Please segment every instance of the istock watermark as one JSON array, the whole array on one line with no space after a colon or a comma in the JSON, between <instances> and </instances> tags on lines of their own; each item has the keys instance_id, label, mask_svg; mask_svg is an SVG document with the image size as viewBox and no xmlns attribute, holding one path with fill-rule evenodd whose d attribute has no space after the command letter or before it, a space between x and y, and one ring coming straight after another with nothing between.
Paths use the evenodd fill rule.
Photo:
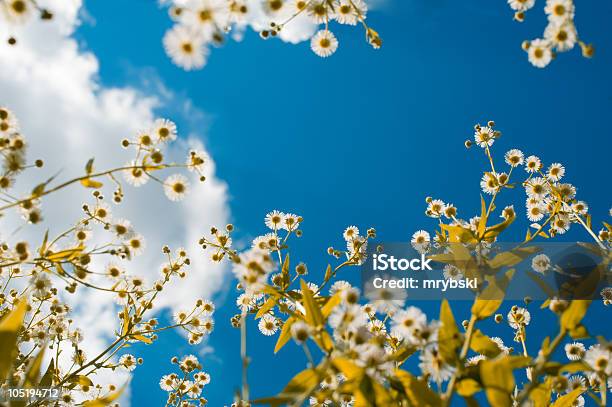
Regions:
<instances>
[{"instance_id":1,"label":"istock watermark","mask_svg":"<svg viewBox=\"0 0 612 407\"><path fill-rule=\"evenodd\" d=\"M409 243L381 243L369 245L367 259L362 266L362 290L370 300L392 300L396 298L415 300L472 300L477 296L484 299L523 300L527 298L544 301L550 298L565 299L594 299L600 297L600 293L612 284L612 273L610 267L610 255L593 245L578 242L525 245L521 243L488 243L472 244L452 243L414 247Z\"/></svg>"}]
</instances>

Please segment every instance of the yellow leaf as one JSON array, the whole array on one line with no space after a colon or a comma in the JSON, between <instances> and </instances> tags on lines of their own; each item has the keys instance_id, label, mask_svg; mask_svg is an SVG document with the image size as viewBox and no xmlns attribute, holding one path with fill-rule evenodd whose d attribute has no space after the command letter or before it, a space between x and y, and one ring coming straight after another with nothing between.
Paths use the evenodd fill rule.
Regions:
<instances>
[{"instance_id":1,"label":"yellow leaf","mask_svg":"<svg viewBox=\"0 0 612 407\"><path fill-rule=\"evenodd\" d=\"M147 344L151 344L153 342L152 339L143 335L137 334L133 335L132 334L132 338L140 341Z\"/></svg>"},{"instance_id":2,"label":"yellow leaf","mask_svg":"<svg viewBox=\"0 0 612 407\"><path fill-rule=\"evenodd\" d=\"M83 375L76 375L78 376L71 377L68 381L68 382L81 386L93 386L93 383L87 376Z\"/></svg>"},{"instance_id":3,"label":"yellow leaf","mask_svg":"<svg viewBox=\"0 0 612 407\"><path fill-rule=\"evenodd\" d=\"M324 319L320 309L314 299L312 292L304 280L302 278L301 283L302 300L306 313L305 317L306 322L315 328L321 327L324 323Z\"/></svg>"},{"instance_id":4,"label":"yellow leaf","mask_svg":"<svg viewBox=\"0 0 612 407\"><path fill-rule=\"evenodd\" d=\"M447 363L454 364L457 360L457 350L461 345L461 336L458 329L451 309L446 298L441 302L440 315L440 320L441 324L438 335L439 339L438 344L440 352L443 358Z\"/></svg>"},{"instance_id":5,"label":"yellow leaf","mask_svg":"<svg viewBox=\"0 0 612 407\"><path fill-rule=\"evenodd\" d=\"M466 378L458 382L456 388L458 394L464 397L469 397L481 390L480 384L475 380L470 378Z\"/></svg>"},{"instance_id":6,"label":"yellow leaf","mask_svg":"<svg viewBox=\"0 0 612 407\"><path fill-rule=\"evenodd\" d=\"M275 346L274 353L277 353L291 338L291 327L296 321L296 317L289 317L284 323Z\"/></svg>"},{"instance_id":7,"label":"yellow leaf","mask_svg":"<svg viewBox=\"0 0 612 407\"><path fill-rule=\"evenodd\" d=\"M511 394L514 391L515 381L513 373L513 369L523 365L528 358L520 357L506 356L500 359L484 360L479 363L480 378L485 389L486 395L490 405L498 407L509 407L512 405Z\"/></svg>"},{"instance_id":8,"label":"yellow leaf","mask_svg":"<svg viewBox=\"0 0 612 407\"><path fill-rule=\"evenodd\" d=\"M481 216L478 224L477 231L479 237L483 237L486 229L487 217L487 210L485 201L482 195L481 196Z\"/></svg>"},{"instance_id":9,"label":"yellow leaf","mask_svg":"<svg viewBox=\"0 0 612 407\"><path fill-rule=\"evenodd\" d=\"M11 369L14 356L17 350L16 347L18 332L22 325L27 308L27 304L25 300L21 299L14 309L4 316L0 321L0 381L4 381Z\"/></svg>"},{"instance_id":10,"label":"yellow leaf","mask_svg":"<svg viewBox=\"0 0 612 407\"><path fill-rule=\"evenodd\" d=\"M109 405L114 401L119 398L125 389L127 384L121 387L122 388L115 392L109 394L104 397L99 398L94 400L87 401L83 403L83 407L105 407Z\"/></svg>"},{"instance_id":11,"label":"yellow leaf","mask_svg":"<svg viewBox=\"0 0 612 407\"><path fill-rule=\"evenodd\" d=\"M514 273L514 270L510 270L505 273L505 278L498 282L490 281L486 288L482 291L476 299L472 307L471 312L479 319L483 319L488 317L495 313L502 303L505 294L504 291L509 281L512 277Z\"/></svg>"},{"instance_id":12,"label":"yellow leaf","mask_svg":"<svg viewBox=\"0 0 612 407\"><path fill-rule=\"evenodd\" d=\"M401 383L407 395L410 405L422 407L437 407L442 405L440 398L436 393L431 390L425 381L416 378L405 370L395 370L396 376Z\"/></svg>"},{"instance_id":13,"label":"yellow leaf","mask_svg":"<svg viewBox=\"0 0 612 407\"><path fill-rule=\"evenodd\" d=\"M271 310L277 304L278 298L274 296L270 296L267 300L261 307L257 313L255 319L259 319L260 318Z\"/></svg>"},{"instance_id":14,"label":"yellow leaf","mask_svg":"<svg viewBox=\"0 0 612 407\"><path fill-rule=\"evenodd\" d=\"M483 334L480 330L475 330L472 336L470 344L470 348L474 351L478 353L482 354L490 358L493 358L497 356L501 353L501 350L497 344L487 336Z\"/></svg>"},{"instance_id":15,"label":"yellow leaf","mask_svg":"<svg viewBox=\"0 0 612 407\"><path fill-rule=\"evenodd\" d=\"M364 369L358 366L348 359L342 358L336 358L332 360L332 363L336 369L337 369L349 380L354 380L359 378L364 375Z\"/></svg>"},{"instance_id":16,"label":"yellow leaf","mask_svg":"<svg viewBox=\"0 0 612 407\"><path fill-rule=\"evenodd\" d=\"M42 363L44 357L46 344L44 344L34 358L30 364L26 373L24 381L24 386L30 388L37 387L39 377Z\"/></svg>"},{"instance_id":17,"label":"yellow leaf","mask_svg":"<svg viewBox=\"0 0 612 407\"><path fill-rule=\"evenodd\" d=\"M567 331L571 331L575 329L579 326L582 319L585 315L588 308L591 302L590 300L573 300L568 308L562 313L560 320L561 327Z\"/></svg>"},{"instance_id":18,"label":"yellow leaf","mask_svg":"<svg viewBox=\"0 0 612 407\"><path fill-rule=\"evenodd\" d=\"M550 405L550 401L552 392L552 377L547 377L544 383L541 383L533 389L529 395L530 400L534 403L534 407L547 407Z\"/></svg>"},{"instance_id":19,"label":"yellow leaf","mask_svg":"<svg viewBox=\"0 0 612 407\"><path fill-rule=\"evenodd\" d=\"M341 300L341 294L343 294L339 291L329 298L323 307L321 311L322 314L325 320L329 316L335 307L340 304Z\"/></svg>"},{"instance_id":20,"label":"yellow leaf","mask_svg":"<svg viewBox=\"0 0 612 407\"><path fill-rule=\"evenodd\" d=\"M584 388L578 388L558 398L552 405L552 407L572 407L574 402L585 390Z\"/></svg>"},{"instance_id":21,"label":"yellow leaf","mask_svg":"<svg viewBox=\"0 0 612 407\"><path fill-rule=\"evenodd\" d=\"M511 267L521 262L526 258L530 256L534 253L540 250L540 249L534 246L524 247L500 253L496 255L493 259L488 262L488 265L493 269L497 269L503 267Z\"/></svg>"},{"instance_id":22,"label":"yellow leaf","mask_svg":"<svg viewBox=\"0 0 612 407\"><path fill-rule=\"evenodd\" d=\"M52 262L69 261L75 258L81 254L84 248L83 246L79 246L74 248L60 251L55 253L53 253L46 257L46 259Z\"/></svg>"},{"instance_id":23,"label":"yellow leaf","mask_svg":"<svg viewBox=\"0 0 612 407\"><path fill-rule=\"evenodd\" d=\"M89 178L85 178L80 180L81 185L87 188L91 188L96 189L101 188L103 185L104 184L100 182Z\"/></svg>"}]
</instances>

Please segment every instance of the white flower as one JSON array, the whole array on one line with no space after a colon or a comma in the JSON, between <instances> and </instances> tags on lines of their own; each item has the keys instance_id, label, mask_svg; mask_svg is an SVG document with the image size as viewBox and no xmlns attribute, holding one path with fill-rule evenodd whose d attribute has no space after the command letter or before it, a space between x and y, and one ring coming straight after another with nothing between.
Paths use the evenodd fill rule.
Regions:
<instances>
[{"instance_id":1,"label":"white flower","mask_svg":"<svg viewBox=\"0 0 612 407\"><path fill-rule=\"evenodd\" d=\"M285 214L277 210L273 210L272 212L268 213L265 217L265 224L268 228L276 231L282 228L284 223Z\"/></svg>"},{"instance_id":2,"label":"white flower","mask_svg":"<svg viewBox=\"0 0 612 407\"><path fill-rule=\"evenodd\" d=\"M168 177L164 182L164 191L166 196L172 201L179 201L183 199L187 193L189 189L189 183L188 179L184 176L180 174L175 174Z\"/></svg>"},{"instance_id":3,"label":"white flower","mask_svg":"<svg viewBox=\"0 0 612 407\"><path fill-rule=\"evenodd\" d=\"M527 49L529 62L533 65L539 68L544 68L551 62L552 58L552 54L551 45L550 41L542 39L537 39L530 42L528 50Z\"/></svg>"},{"instance_id":4,"label":"white flower","mask_svg":"<svg viewBox=\"0 0 612 407\"><path fill-rule=\"evenodd\" d=\"M584 361L596 372L608 376L612 375L612 364L610 361L612 355L610 351L604 348L599 345L594 345L589 348L586 352L584 357Z\"/></svg>"},{"instance_id":5,"label":"white flower","mask_svg":"<svg viewBox=\"0 0 612 407\"><path fill-rule=\"evenodd\" d=\"M350 283L344 280L338 280L333 283L329 290L329 292L330 296L331 296L338 292L343 291L347 289L351 289L352 287Z\"/></svg>"},{"instance_id":6,"label":"white flower","mask_svg":"<svg viewBox=\"0 0 612 407\"><path fill-rule=\"evenodd\" d=\"M178 66L188 71L201 68L205 65L208 52L208 48L204 46L203 38L192 29L181 25L177 25L172 29L167 31L163 38L163 42L166 53L170 56L171 60Z\"/></svg>"},{"instance_id":7,"label":"white flower","mask_svg":"<svg viewBox=\"0 0 612 407\"><path fill-rule=\"evenodd\" d=\"M531 265L533 270L539 273L544 274L551 268L551 261L549 257L545 254L539 254L532 259L532 263Z\"/></svg>"},{"instance_id":8,"label":"white flower","mask_svg":"<svg viewBox=\"0 0 612 407\"><path fill-rule=\"evenodd\" d=\"M554 163L549 166L549 167L547 171L547 177L551 180L557 182L561 180L561 179L565 174L565 169L562 164L558 163Z\"/></svg>"},{"instance_id":9,"label":"white flower","mask_svg":"<svg viewBox=\"0 0 612 407\"><path fill-rule=\"evenodd\" d=\"M156 119L152 126L151 134L155 137L161 142L169 142L175 140L177 137L177 128L175 123L169 120L165 119Z\"/></svg>"},{"instance_id":10,"label":"white flower","mask_svg":"<svg viewBox=\"0 0 612 407\"><path fill-rule=\"evenodd\" d=\"M543 206L539 205L532 205L527 207L527 216L530 222L537 222L541 220L544 216L545 212L545 208Z\"/></svg>"},{"instance_id":11,"label":"white flower","mask_svg":"<svg viewBox=\"0 0 612 407\"><path fill-rule=\"evenodd\" d=\"M307 340L311 333L311 329L307 324L300 320L299 320L292 324L291 329L291 333L294 340L299 344L303 343Z\"/></svg>"},{"instance_id":12,"label":"white flower","mask_svg":"<svg viewBox=\"0 0 612 407\"><path fill-rule=\"evenodd\" d=\"M580 375L573 375L568 378L569 390L570 391L580 388L586 388L586 378Z\"/></svg>"},{"instance_id":13,"label":"white flower","mask_svg":"<svg viewBox=\"0 0 612 407\"><path fill-rule=\"evenodd\" d=\"M138 187L144 185L149 179L148 174L142 169L142 165L135 160L129 162L124 166L128 169L123 170L124 177L127 182L133 186Z\"/></svg>"},{"instance_id":14,"label":"white flower","mask_svg":"<svg viewBox=\"0 0 612 407\"><path fill-rule=\"evenodd\" d=\"M497 178L494 173L489 172L485 172L482 177L480 182L480 186L483 192L493 195L499 188L499 183Z\"/></svg>"},{"instance_id":15,"label":"white flower","mask_svg":"<svg viewBox=\"0 0 612 407\"><path fill-rule=\"evenodd\" d=\"M194 30L203 36L205 40L210 40L218 27L224 27L228 24L229 16L228 2L225 0L193 0L188 2L184 10L179 19L180 23Z\"/></svg>"},{"instance_id":16,"label":"white flower","mask_svg":"<svg viewBox=\"0 0 612 407\"><path fill-rule=\"evenodd\" d=\"M463 275L460 269L455 266L451 264L446 264L443 270L443 274L445 279L450 280L450 279L459 281L463 279Z\"/></svg>"},{"instance_id":17,"label":"white flower","mask_svg":"<svg viewBox=\"0 0 612 407\"><path fill-rule=\"evenodd\" d=\"M276 317L270 314L266 314L259 320L258 327L261 333L267 336L274 335L278 329L278 325Z\"/></svg>"},{"instance_id":18,"label":"white flower","mask_svg":"<svg viewBox=\"0 0 612 407\"><path fill-rule=\"evenodd\" d=\"M346 241L350 241L351 240L355 237L359 235L359 229L355 226L348 226L343 233L343 237Z\"/></svg>"},{"instance_id":19,"label":"white flower","mask_svg":"<svg viewBox=\"0 0 612 407\"><path fill-rule=\"evenodd\" d=\"M575 10L573 2L570 0L547 0L546 5L544 9L548 17L549 21L554 23L561 24L568 20L574 19L574 12Z\"/></svg>"},{"instance_id":20,"label":"white flower","mask_svg":"<svg viewBox=\"0 0 612 407\"><path fill-rule=\"evenodd\" d=\"M134 356L130 354L125 354L120 357L119 361L119 365L129 371L133 371L136 367L137 362Z\"/></svg>"},{"instance_id":21,"label":"white flower","mask_svg":"<svg viewBox=\"0 0 612 407\"><path fill-rule=\"evenodd\" d=\"M477 145L483 148L490 146L494 143L495 139L495 134L492 128L488 126L484 126L482 127L478 127L475 131L474 137Z\"/></svg>"},{"instance_id":22,"label":"white flower","mask_svg":"<svg viewBox=\"0 0 612 407\"><path fill-rule=\"evenodd\" d=\"M525 161L526 162L525 169L526 171L530 173L534 173L540 170L542 166L540 159L536 156L532 155L528 157L527 157Z\"/></svg>"},{"instance_id":23,"label":"white flower","mask_svg":"<svg viewBox=\"0 0 612 407\"><path fill-rule=\"evenodd\" d=\"M49 295L49 290L51 287L51 281L46 273L38 273L33 275L30 282L30 286L33 290L33 296L40 299L45 298Z\"/></svg>"},{"instance_id":24,"label":"white flower","mask_svg":"<svg viewBox=\"0 0 612 407\"><path fill-rule=\"evenodd\" d=\"M0 10L6 17L10 21L14 23L22 23L26 21L32 14L34 10L34 5L27 0L8 0L0 3Z\"/></svg>"},{"instance_id":25,"label":"white flower","mask_svg":"<svg viewBox=\"0 0 612 407\"><path fill-rule=\"evenodd\" d=\"M523 164L524 162L524 156L523 152L517 149L514 149L507 151L504 157L505 158L505 162L512 167L516 167Z\"/></svg>"},{"instance_id":26,"label":"white flower","mask_svg":"<svg viewBox=\"0 0 612 407\"><path fill-rule=\"evenodd\" d=\"M508 0L508 3L512 9L518 12L522 12L526 11L530 9L534 6L535 2L535 0Z\"/></svg>"},{"instance_id":27,"label":"white flower","mask_svg":"<svg viewBox=\"0 0 612 407\"><path fill-rule=\"evenodd\" d=\"M421 230L419 230L413 234L411 239L411 243L414 248L419 251L428 247L431 240L430 235L427 231Z\"/></svg>"},{"instance_id":28,"label":"white flower","mask_svg":"<svg viewBox=\"0 0 612 407\"><path fill-rule=\"evenodd\" d=\"M287 231L294 231L299 227L300 221L300 217L297 215L290 213L286 214L285 214L282 226L283 229Z\"/></svg>"},{"instance_id":29,"label":"white flower","mask_svg":"<svg viewBox=\"0 0 612 407\"><path fill-rule=\"evenodd\" d=\"M336 6L336 21L341 24L356 25L358 21L359 14L357 9L352 6L353 0L340 0L340 4Z\"/></svg>"},{"instance_id":30,"label":"white flower","mask_svg":"<svg viewBox=\"0 0 612 407\"><path fill-rule=\"evenodd\" d=\"M505 345L503 341L500 337L491 337L491 340L496 343L496 344L501 351L505 354L509 354L510 352L510 348Z\"/></svg>"},{"instance_id":31,"label":"white flower","mask_svg":"<svg viewBox=\"0 0 612 407\"><path fill-rule=\"evenodd\" d=\"M562 52L570 50L574 47L577 41L577 35L575 27L570 21L562 24L552 22L545 28L544 36L547 40L551 41L556 50Z\"/></svg>"},{"instance_id":32,"label":"white flower","mask_svg":"<svg viewBox=\"0 0 612 407\"><path fill-rule=\"evenodd\" d=\"M393 330L398 332L403 337L408 340L413 336L415 330L419 330L426 325L426 316L420 309L410 305L406 310L400 310L393 315L392 320Z\"/></svg>"},{"instance_id":33,"label":"white flower","mask_svg":"<svg viewBox=\"0 0 612 407\"><path fill-rule=\"evenodd\" d=\"M160 380L159 384L161 389L169 392L174 390L178 383L175 375L171 374L172 375L164 375Z\"/></svg>"},{"instance_id":34,"label":"white flower","mask_svg":"<svg viewBox=\"0 0 612 407\"><path fill-rule=\"evenodd\" d=\"M332 32L328 30L320 30L312 37L311 42L311 48L314 53L321 57L327 57L333 54L337 49L338 45L338 41Z\"/></svg>"},{"instance_id":35,"label":"white flower","mask_svg":"<svg viewBox=\"0 0 612 407\"><path fill-rule=\"evenodd\" d=\"M518 329L527 325L530 323L530 315L529 311L524 308L520 307L516 307L516 308L512 310L508 313L507 318L509 325L514 329Z\"/></svg>"},{"instance_id":36,"label":"white flower","mask_svg":"<svg viewBox=\"0 0 612 407\"><path fill-rule=\"evenodd\" d=\"M582 343L579 342L567 343L564 348L567 358L572 361L576 361L581 359L584 357L586 349Z\"/></svg>"},{"instance_id":37,"label":"white flower","mask_svg":"<svg viewBox=\"0 0 612 407\"><path fill-rule=\"evenodd\" d=\"M426 348L419 356L420 361L419 366L424 374L428 374L433 382L443 382L450 379L454 372L455 368L445 363L444 359L437 349L433 348Z\"/></svg>"}]
</instances>

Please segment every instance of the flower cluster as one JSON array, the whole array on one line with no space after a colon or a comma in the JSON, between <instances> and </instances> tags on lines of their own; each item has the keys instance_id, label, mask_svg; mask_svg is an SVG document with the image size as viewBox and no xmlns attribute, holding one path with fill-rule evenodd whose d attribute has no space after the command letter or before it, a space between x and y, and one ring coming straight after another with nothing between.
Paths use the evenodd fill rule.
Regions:
<instances>
[{"instance_id":1,"label":"flower cluster","mask_svg":"<svg viewBox=\"0 0 612 407\"><path fill-rule=\"evenodd\" d=\"M138 133L134 140L123 140L123 146L136 148L135 159L123 167L96 172L93 158L86 163L84 175L55 185L52 178L34 187L29 195L20 198L10 191L23 171L32 167L43 167L40 159L32 165L27 164L25 137L19 133L18 121L8 108L0 108L0 149L3 161L0 216L11 216L11 210L16 208L27 223L42 222L41 205L47 196L70 186L92 189L92 201L83 204L81 217L55 236L48 232L37 241L0 241L0 324L6 335L0 355L1 361L0 386L57 387L61 389L60 405L71 406L87 400L108 404L121 394L116 385L104 386L94 382L98 373L105 370L133 371L144 360L124 350L134 343L154 344L160 332L174 328L185 332L191 344L198 344L213 328L213 303L199 299L192 308L178 314L173 325L164 326L151 314L160 294L172 280L185 277L191 262L185 248L173 250L166 246L161 249L165 261L156 280L150 283L133 272L130 261L145 252L146 240L128 220L116 215L124 198L124 190L117 175L122 173L130 184L137 186L150 179L159 182L170 200L181 198L186 194L186 180L176 175L160 180L156 174L164 169L180 168L195 172L203 180L204 153L191 151L185 164L165 163L163 148L177 136L175 124L167 120L157 120L149 129ZM111 345L99 354L89 354L82 346L84 333L71 314L72 310L67 297L79 290L97 290L113 299L117 305L117 330L108 334L113 338ZM112 208L103 193L102 178L108 178L115 187L112 200L116 205ZM51 349L54 354L50 364L41 366L41 361Z\"/></svg>"},{"instance_id":2,"label":"flower cluster","mask_svg":"<svg viewBox=\"0 0 612 407\"><path fill-rule=\"evenodd\" d=\"M582 50L582 55L588 58L592 57L594 53L594 47L590 44L586 44L579 40L578 33L574 23L575 7L573 0L547 0L544 9L548 20L548 24L544 31L543 38L536 39L531 41L524 41L522 47L528 54L529 63L539 68L544 68L556 57L556 53L569 51L579 44ZM524 21L525 13L535 5L535 0L508 0L509 5L515 12L514 19L520 22Z\"/></svg>"},{"instance_id":3,"label":"flower cluster","mask_svg":"<svg viewBox=\"0 0 612 407\"><path fill-rule=\"evenodd\" d=\"M178 365L180 373L173 373L163 376L160 380L159 384L160 388L168 393L168 397L166 402L166 406L189 407L202 406L207 404L207 400L202 395L203 388L211 381L210 375L202 370L202 367L197 357L193 355L188 355L179 360L176 356L172 358L172 363Z\"/></svg>"},{"instance_id":4,"label":"flower cluster","mask_svg":"<svg viewBox=\"0 0 612 407\"><path fill-rule=\"evenodd\" d=\"M240 30L250 23L258 12L263 12L269 22L269 28L260 31L261 38L277 37L287 25L296 20L302 19L313 25L324 25L323 29L315 33L311 39L311 50L321 57L331 56L338 48L338 40L329 29L329 24L334 21L340 24L353 25L361 24L364 28L368 42L375 48L379 48L382 43L378 33L366 25L367 6L364 0L309 0L305 1L283 0L262 0L260 4L242 0L167 0L170 16L175 23L173 27L167 31L163 39L163 44L167 54L176 65L188 71L202 68L206 64L210 46L219 46L223 44L227 36L234 28Z\"/></svg>"},{"instance_id":5,"label":"flower cluster","mask_svg":"<svg viewBox=\"0 0 612 407\"><path fill-rule=\"evenodd\" d=\"M570 363L552 362L551 358L568 336L573 340L588 338L587 329L581 322L591 301L550 298L541 305L543 312L552 312L559 320L559 334L553 339L547 338L539 351L529 354L527 347L527 334L535 311L529 298L506 309L506 317L497 311L509 306L502 300L476 296L469 318L458 324L447 300L441 302L439 318L430 318L420 308L407 302L408 298L383 289L364 293L345 280L335 280L338 273L365 260L368 241L377 235L372 228L362 237L357 226L348 226L342 236L347 248L341 250L330 247L327 252L340 264L328 266L319 285L305 280L310 274L307 265L290 258L290 235L301 235L302 217L274 210L263 219L270 232L256 238L249 249L238 253L227 244L233 225L223 233L213 228L210 238L201 238L202 247L211 249L213 260L229 259L233 264L239 292L237 304L242 312L231 319L232 325L240 328L242 341L243 386L233 405L248 405L249 395L246 371L249 359L246 352L247 319L254 316L260 333L270 337L276 336L275 353L292 341L304 351L306 369L298 373L276 397L261 399L254 402L277 405L347 406L358 405L449 405L455 393L470 400L477 392L484 392L491 405L522 405L528 400L541 400L535 405L547 405L557 400L574 405L583 405L586 395L605 401L610 381L610 344L602 337L587 350L582 343L572 342L565 345ZM433 236L423 229L412 234L411 245L422 254L432 256L432 249L439 249L443 254L432 259L446 263L444 278L460 280L474 271L469 264L487 264L487 274L513 265L518 253L525 259L537 252L526 245L536 238L552 238L568 229L562 221L580 224L595 241L589 248L602 256L606 271L609 266L609 241L593 233L585 202L575 200L575 187L561 182L565 172L561 164L552 164L544 171L536 156L526 157L517 149L508 150L503 160L510 168L503 173L496 170L492 147L501 134L490 121L486 126L476 125L474 141L465 142L468 147L475 143L484 151L490 166L480 182L483 192L481 214L466 221L460 218L456 206L438 199L427 198L426 216L437 219L440 228ZM522 184L527 192L529 209L538 202L549 219L536 227L536 233L528 233L518 252L499 253L490 245L517 218L512 205L500 209L500 223L489 225L496 208L494 203L501 191L512 186L509 179L517 168L525 168L528 177ZM476 326L488 319L500 324L506 318L512 340L521 345L509 347L501 337L489 337ZM556 268L545 254L531 257L531 265L539 274ZM514 379L516 369L526 370L522 383ZM495 289L498 281L486 275L489 288Z\"/></svg>"}]
</instances>

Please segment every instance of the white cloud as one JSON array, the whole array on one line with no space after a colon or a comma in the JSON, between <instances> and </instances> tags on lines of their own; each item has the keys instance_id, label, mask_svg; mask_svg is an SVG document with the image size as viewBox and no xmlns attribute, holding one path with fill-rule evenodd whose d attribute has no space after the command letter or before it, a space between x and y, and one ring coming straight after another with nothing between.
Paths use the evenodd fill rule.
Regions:
<instances>
[{"instance_id":1,"label":"white cloud","mask_svg":"<svg viewBox=\"0 0 612 407\"><path fill-rule=\"evenodd\" d=\"M14 111L20 120L22 133L29 140L29 159L41 158L45 160L45 168L28 170L18 180L18 184L27 187L23 192L60 170L59 180L82 174L85 162L91 157L96 157L96 168L103 169L125 164L131 157L129 152L121 148L119 141L154 120L154 110L166 100L184 104L184 109L191 109L194 117L203 116L186 100L181 101L167 90L158 94L146 94L134 88L105 88L98 83L98 62L96 56L82 49L70 35L78 24L78 13L81 6L81 0L49 0L41 2L55 12L55 20L48 22L32 21L12 33L4 22L0 20L0 39L15 34L19 40L17 46L10 46L3 40L0 44L0 103ZM163 244L186 247L193 262L187 278L162 293L160 307L189 307L197 297L210 297L223 287L224 269L213 267L197 244L197 240L213 225L224 225L229 217L226 185L215 177L214 163L210 161L207 168L207 180L203 185L193 178L190 197L181 203L173 203L166 199L159 185L150 183L139 189L126 186L126 201L115 209L119 216L130 219L135 228L147 238L147 251L129 269L150 280L156 279L162 261L161 248ZM42 235L47 227L51 234L62 232L79 219L82 202L91 202L91 192L77 186L46 199L43 203L44 225L28 226L18 230L21 222L14 216L0 220L0 231L4 238L17 230L17 236L30 239ZM91 354L104 348L116 325L116 310L108 293L82 291L72 299L86 334L86 348ZM181 133L182 140L167 152L173 160L183 162L186 158L189 146L203 147L198 135ZM112 189L105 189L105 196L112 197Z\"/></svg>"}]
</instances>

